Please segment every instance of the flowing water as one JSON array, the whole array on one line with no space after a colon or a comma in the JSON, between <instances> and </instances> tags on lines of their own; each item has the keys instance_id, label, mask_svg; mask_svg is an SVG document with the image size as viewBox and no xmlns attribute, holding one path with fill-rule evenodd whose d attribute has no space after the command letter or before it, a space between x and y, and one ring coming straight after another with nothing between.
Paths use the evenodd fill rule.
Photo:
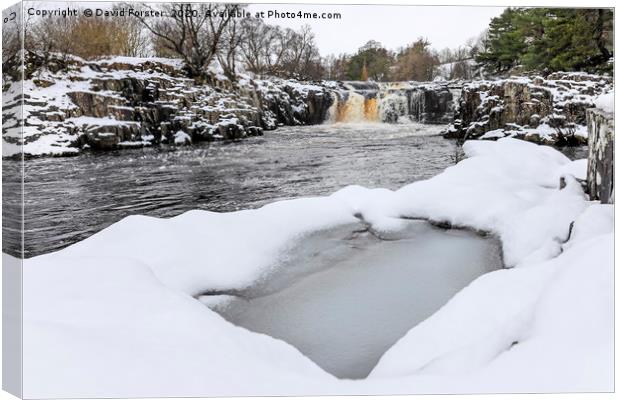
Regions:
<instances>
[{"instance_id":1,"label":"flowing water","mask_svg":"<svg viewBox=\"0 0 620 400\"><path fill-rule=\"evenodd\" d=\"M443 127L417 124L327 124L303 127L281 127L262 136L231 143L216 142L187 147L171 147L130 149L101 153L86 153L70 158L44 158L27 160L25 182L25 255L29 257L60 249L85 238L129 215L140 214L161 217L170 217L192 209L202 209L222 212L259 207L270 202L304 196L328 195L350 184L395 189L411 182L432 177L454 163L458 152L456 143L431 134L438 134ZM20 243L8 243L16 247Z\"/></svg>"}]
</instances>

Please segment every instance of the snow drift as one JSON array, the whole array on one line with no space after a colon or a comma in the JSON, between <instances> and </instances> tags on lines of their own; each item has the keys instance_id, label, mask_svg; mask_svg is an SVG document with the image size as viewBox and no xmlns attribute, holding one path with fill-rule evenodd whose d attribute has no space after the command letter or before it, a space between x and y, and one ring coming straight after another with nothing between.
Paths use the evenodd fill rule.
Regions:
<instances>
[{"instance_id":1,"label":"snow drift","mask_svg":"<svg viewBox=\"0 0 620 400\"><path fill-rule=\"evenodd\" d=\"M463 146L468 158L432 179L416 182L396 191L349 186L329 197L299 199L274 203L259 209L229 213L194 211L167 220L134 215L63 251L24 260L24 397L92 397L423 393L613 391L613 206L588 201L577 179L586 174L583 161L572 162L552 148L508 138L495 142L470 141ZM456 295L434 315L412 329L385 354L367 380L339 380L326 373L287 343L233 326L194 298L202 293L244 288L282 265L288 251L314 232L362 222L378 234L397 235L405 218L421 218L445 224L492 232L502 240L505 269L483 275Z\"/></svg>"}]
</instances>

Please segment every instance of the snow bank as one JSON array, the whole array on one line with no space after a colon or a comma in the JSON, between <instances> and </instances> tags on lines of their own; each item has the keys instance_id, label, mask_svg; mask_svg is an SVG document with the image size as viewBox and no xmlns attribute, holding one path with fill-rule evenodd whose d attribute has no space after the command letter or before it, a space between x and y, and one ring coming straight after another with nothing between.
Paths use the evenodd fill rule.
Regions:
<instances>
[{"instance_id":1,"label":"snow bank","mask_svg":"<svg viewBox=\"0 0 620 400\"><path fill-rule=\"evenodd\" d=\"M60 255L29 260L24 270L24 350L25 396L32 398L55 397L152 397L197 396L207 393L230 394L231 385L236 386L235 393L249 395L256 391L266 393L272 389L271 377L277 376L290 382L287 388L301 394L308 381L319 379L329 382L335 380L286 343L233 326L189 296L166 287L156 279L148 266L130 258L106 257L71 259ZM246 382L245 388L232 382Z\"/></svg>"},{"instance_id":2,"label":"snow bank","mask_svg":"<svg viewBox=\"0 0 620 400\"><path fill-rule=\"evenodd\" d=\"M552 148L507 138L495 142L471 141L463 146L468 158L432 179L416 182L396 191L349 186L329 197L299 199L274 203L259 209L229 213L193 211L166 220L133 215L83 241L58 252L24 261L24 389L26 397L171 396L422 393L604 391L613 390L613 206L588 202L574 176L585 174L583 162L572 162ZM360 381L337 380L320 369L291 346L265 335L255 334L231 325L192 297L209 292L222 292L244 288L284 264L289 250L314 232L362 222L381 236L398 235L403 218L419 218L491 232L501 237L507 269L481 276L425 321L412 329L384 355L368 379Z\"/></svg>"},{"instance_id":3,"label":"snow bank","mask_svg":"<svg viewBox=\"0 0 620 400\"><path fill-rule=\"evenodd\" d=\"M128 217L81 242L56 253L74 258L89 257L106 257L112 254L117 257L139 260L150 267L159 280L170 287L194 295L207 291L241 289L249 285L278 263L278 257L285 256L285 250L296 241L302 240L305 234L357 221L338 201L328 198L308 198L274 203L257 210L222 213L194 210L170 219L161 219L138 215Z\"/></svg>"}]
</instances>

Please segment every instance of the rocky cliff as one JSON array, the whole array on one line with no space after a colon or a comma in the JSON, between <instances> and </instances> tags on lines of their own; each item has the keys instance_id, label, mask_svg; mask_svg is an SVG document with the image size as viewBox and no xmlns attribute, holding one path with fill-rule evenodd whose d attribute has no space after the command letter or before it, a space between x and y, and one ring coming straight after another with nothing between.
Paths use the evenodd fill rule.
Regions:
<instances>
[{"instance_id":1,"label":"rocky cliff","mask_svg":"<svg viewBox=\"0 0 620 400\"><path fill-rule=\"evenodd\" d=\"M599 95L613 89L613 78L606 76L600 76L581 73L552 73L547 78L537 77L516 77L493 81L478 81L464 85L458 104L453 123L446 132L445 137L464 139L496 139L500 137L511 136L543 144L566 145L586 144L587 140L586 117L586 110L594 105L594 99Z\"/></svg>"},{"instance_id":2,"label":"rocky cliff","mask_svg":"<svg viewBox=\"0 0 620 400\"><path fill-rule=\"evenodd\" d=\"M331 93L325 85L304 84L293 80L271 79L254 79L245 75L237 82L233 83L213 70L209 82L200 85L186 77L179 60L165 59L138 59L121 57L89 62L73 57L68 59L46 62L45 67L33 68L23 86L23 97L20 82L3 87L3 141L3 157L20 153L22 144L25 155L71 155L88 148L104 150L166 143L177 145L220 139L235 139L262 134L263 130L275 129L279 125L298 125L319 123L325 120L327 112L333 101ZM22 98L24 123L22 139L18 116Z\"/></svg>"}]
</instances>

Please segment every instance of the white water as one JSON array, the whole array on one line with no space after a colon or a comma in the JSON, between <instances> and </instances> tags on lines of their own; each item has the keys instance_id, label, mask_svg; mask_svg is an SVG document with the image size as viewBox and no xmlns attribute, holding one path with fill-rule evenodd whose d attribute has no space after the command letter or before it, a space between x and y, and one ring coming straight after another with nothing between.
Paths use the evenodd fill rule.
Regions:
<instances>
[{"instance_id":1,"label":"white water","mask_svg":"<svg viewBox=\"0 0 620 400\"><path fill-rule=\"evenodd\" d=\"M410 221L408 227L399 240L381 241L367 232L356 232L350 226L347 231L325 232L303 240L299 247L290 254L286 265L258 287L211 307L233 323L253 331L267 334L293 345L327 371L340 378L366 378L384 352L410 329L432 314L457 292L478 276L501 267L501 255L497 240L461 230L445 230L434 227L423 221ZM213 299L206 298L204 303L213 304Z\"/></svg>"},{"instance_id":2,"label":"white water","mask_svg":"<svg viewBox=\"0 0 620 400\"><path fill-rule=\"evenodd\" d=\"M456 106L456 100L461 94L454 88L429 83L409 82L359 82L351 81L342 83L342 90L334 95L334 101L328 113L327 122L333 123L338 122L424 122L445 123L452 116ZM437 99L427 104L425 90L433 92L437 91L442 93L442 99ZM447 88L452 99L446 104L446 90Z\"/></svg>"}]
</instances>

